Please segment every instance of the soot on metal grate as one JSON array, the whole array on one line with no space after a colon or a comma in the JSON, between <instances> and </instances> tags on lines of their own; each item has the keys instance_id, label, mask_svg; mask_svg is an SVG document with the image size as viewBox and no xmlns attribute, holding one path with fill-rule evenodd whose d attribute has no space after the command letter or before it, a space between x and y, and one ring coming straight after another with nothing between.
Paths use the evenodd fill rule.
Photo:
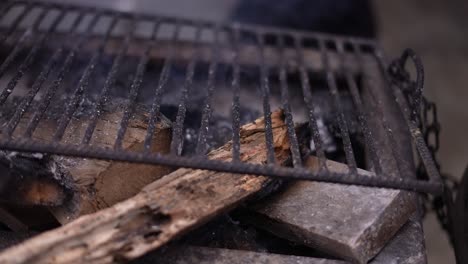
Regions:
<instances>
[{"instance_id":1,"label":"soot on metal grate","mask_svg":"<svg viewBox=\"0 0 468 264\"><path fill-rule=\"evenodd\" d=\"M402 92L390 82L386 70L386 62L375 42L370 40L247 25L214 23L173 18L143 15L30 1L13 1L2 5L0 12L0 44L1 50L0 79L1 129L0 148L7 151L39 152L80 157L194 168L283 178L322 181L440 193L442 188L437 170L417 125L412 121L410 108ZM265 140L267 147L267 164L259 165L240 162L240 126L259 117L265 117ZM430 175L430 180L417 180L407 176L411 165L395 151L396 144L401 144L401 136L396 131L389 109L396 109L401 119L400 125L415 144L416 149ZM292 167L279 166L275 161L270 113L277 108L283 109L290 145ZM93 146L93 137L99 118L105 113L117 109L122 113L112 149ZM123 150L122 144L135 111L142 108L148 113L146 135L143 151ZM154 132L162 114L174 123L169 154L150 152ZM321 170L312 172L302 167L302 154L295 127L299 123L306 123L311 140L309 151L319 158ZM85 116L84 133L79 144L72 144L63 139L72 121ZM232 162L209 160L203 155L232 139ZM324 163L327 158L347 163L349 170L345 173L330 172ZM38 127L52 119L54 125L47 140L37 140L34 135ZM358 167L373 171L377 177L361 176L357 172ZM381 145L387 141L387 148Z\"/></svg>"}]
</instances>

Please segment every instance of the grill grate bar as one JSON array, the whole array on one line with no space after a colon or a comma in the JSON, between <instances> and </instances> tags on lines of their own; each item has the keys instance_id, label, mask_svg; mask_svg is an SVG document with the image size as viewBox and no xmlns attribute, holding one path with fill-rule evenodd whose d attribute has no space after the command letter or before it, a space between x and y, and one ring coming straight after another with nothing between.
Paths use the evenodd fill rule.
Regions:
<instances>
[{"instance_id":1,"label":"grill grate bar","mask_svg":"<svg viewBox=\"0 0 468 264\"><path fill-rule=\"evenodd\" d=\"M205 99L204 107L202 115L202 119L197 143L196 152L198 154L205 154L207 145L207 138L206 138L209 127L209 122L211 117L212 111L212 106L211 108L213 94L215 89L216 75L218 66L219 58L219 30L219 26L215 26L214 31L214 40L212 46L212 57L209 69L207 84L207 95Z\"/></svg>"},{"instance_id":2,"label":"grill grate bar","mask_svg":"<svg viewBox=\"0 0 468 264\"><path fill-rule=\"evenodd\" d=\"M161 71L159 80L155 91L153 100L150 112L147 133L145 139L144 146L145 152L149 152L154 132L155 131L157 118L160 114L160 108L162 97L162 93L169 79L174 55L174 46L179 36L180 27L180 23L176 23L172 36L171 41L168 45L169 46L169 50L164 62L163 68Z\"/></svg>"},{"instance_id":3,"label":"grill grate bar","mask_svg":"<svg viewBox=\"0 0 468 264\"><path fill-rule=\"evenodd\" d=\"M63 44L53 55L49 60L38 76L35 80L32 86L27 95L22 101L15 113L12 117L8 123L6 127L6 134L10 137L18 124L21 118L30 106L33 99L41 88L43 84L47 79L53 67L57 65L62 54L64 50ZM48 33L52 32L57 26L59 22L55 22L50 29ZM65 15L63 11L56 21L60 21ZM75 23L69 32L73 32L78 24L79 23Z\"/></svg>"},{"instance_id":4,"label":"grill grate bar","mask_svg":"<svg viewBox=\"0 0 468 264\"><path fill-rule=\"evenodd\" d=\"M364 85L364 89L369 93L372 103L376 105L375 107L378 117L381 122L383 128L388 139L390 143L390 148L392 156L396 162L398 173L400 175L407 175L408 170L406 170L400 166L406 164L402 157L398 152L396 148L397 144L398 144L394 134L382 110L383 105L380 99L378 99L373 89L368 88L368 85Z\"/></svg>"},{"instance_id":5,"label":"grill grate bar","mask_svg":"<svg viewBox=\"0 0 468 264\"><path fill-rule=\"evenodd\" d=\"M5 59L0 66L0 78L3 77L3 76L10 65L18 56L20 51L25 47L25 42L30 38L31 32L30 30L26 30L23 34L15 44L13 49L8 55Z\"/></svg>"},{"instance_id":6,"label":"grill grate bar","mask_svg":"<svg viewBox=\"0 0 468 264\"><path fill-rule=\"evenodd\" d=\"M238 59L239 54L239 50L238 45L240 32L238 27L234 27L231 33L233 39L232 50L233 50L232 61L233 74L231 84L232 89L233 93L233 99L231 113L232 111L232 139L233 143L232 150L232 160L236 163L240 161L240 67Z\"/></svg>"},{"instance_id":7,"label":"grill grate bar","mask_svg":"<svg viewBox=\"0 0 468 264\"><path fill-rule=\"evenodd\" d=\"M393 116L386 120L385 107L379 96L385 92L381 84L388 83L384 63L374 41L246 25L226 24L133 14L37 2L16 1L23 9L15 9L15 15L0 37L11 51L0 65L0 75L9 74L9 68L15 67L5 90L0 93L0 102L15 99L8 88L25 89L25 95L19 95L20 103L2 130L0 149L33 152L43 152L80 157L104 159L247 174L263 175L288 179L301 179L421 191L439 193L443 185L437 180L438 172L410 112L410 108L400 90L393 88L393 95L403 115L402 124L406 123L412 135L412 140L431 177L429 181L409 179L409 164L398 155L396 144L399 134L393 134L390 126ZM204 157L211 135L210 124L215 118L216 108L224 105L213 101L218 92L232 92L232 162L213 161ZM118 95L119 72L128 75L129 69L133 76L128 91L114 146L107 149L90 145L100 116L105 110L115 89ZM169 154L151 152L151 145L161 109L165 99L164 92L173 79L177 84L179 67L185 70L180 89ZM252 119L258 106L264 118L267 164L255 165L240 161L240 127L242 118ZM297 84L302 93L314 150L319 160L319 171L311 171L303 168L294 122L302 118L301 113L296 117L292 110L295 93L291 92L296 80L288 75L290 64L299 78ZM275 163L271 109L276 103L277 96L284 115L287 136L290 143L292 167L283 167ZM150 107L143 151L124 150L122 146L129 125L140 101ZM47 112L57 99L64 108L50 142L30 138ZM201 117L194 156L184 152L185 133L191 123L185 120L191 105L200 105ZM86 106L90 98L89 118L80 144L72 145L62 138L70 129L69 123L78 116L77 109ZM342 173L332 173L326 167L325 142L334 141L334 124L341 138L337 154L330 149L332 159L341 159L343 153L350 170ZM365 177L357 173L357 163L351 138L364 136L363 144L372 164L371 168L381 177ZM384 166L377 140L382 135L376 134L369 122L378 117L390 142L393 158L398 168ZM52 54L38 70L31 87L18 81L27 73L35 74L33 66L37 64L40 53L51 37L65 40L57 50L44 50ZM250 96L246 102L258 105L249 105L251 111L241 118L241 80L256 84L260 96ZM321 78L315 78L317 73L324 76L334 115L330 122L328 105L315 104L316 96L322 96ZM70 72L76 67L84 67L65 102L58 95L60 89L68 90L68 78L74 79ZM375 87L363 86L370 95L368 103L362 95L357 78L358 73L365 81L376 76L380 84ZM79 13L68 32L58 32L57 26L70 11ZM23 137L13 134L27 111L31 111ZM226 63L230 69L230 90L219 83ZM207 78L201 87L195 75L208 64ZM150 21L149 29L151 36L141 36L137 27ZM132 27L123 31L116 26L121 19L130 20ZM148 75L154 58L155 65L163 65L157 76ZM109 62L110 70L100 79L97 68ZM84 49L92 51L83 66L78 58ZM151 86L152 98L142 98L140 90ZM44 30L41 21L50 14L52 9L56 12ZM104 16L111 19L103 34L99 23ZM180 31L186 28L194 28L194 36L190 40ZM169 46L163 52L154 48L160 39ZM30 28L22 29L24 19L36 20ZM350 115L354 120L347 120L348 105L355 109L357 115ZM342 93L342 85L348 87L350 105ZM166 32L159 26L166 23L176 28ZM205 29L215 34L213 38L203 39ZM373 62L379 62L378 73L369 68ZM37 108L30 110L38 94ZM321 126L318 113L324 121L324 135ZM200 90L204 97L190 96ZM124 65L127 58L133 65ZM352 52L345 44L352 44ZM277 39L276 47L270 43ZM35 12L34 19L28 15ZM25 58L18 62L23 53ZM86 25L81 25L86 17ZM376 115L371 114L375 107Z\"/></svg>"},{"instance_id":8,"label":"grill grate bar","mask_svg":"<svg viewBox=\"0 0 468 264\"><path fill-rule=\"evenodd\" d=\"M269 100L270 89L269 78L269 69L265 62L264 35L260 32L256 33L256 38L259 50L260 68L260 88L262 95L263 109L265 124L265 135L267 151L267 164L275 164L275 158L273 140L272 123L271 116L271 112Z\"/></svg>"},{"instance_id":9,"label":"grill grate bar","mask_svg":"<svg viewBox=\"0 0 468 264\"><path fill-rule=\"evenodd\" d=\"M154 47L156 43L156 35L158 31L159 27L159 22L157 22L154 27L154 29L151 37L151 41L148 45L142 56L140 57L134 79L130 88L130 96L128 104L126 106L119 128L116 141L115 142L114 148L117 149L123 148L122 147L123 140L128 126L129 121L134 110L136 104L136 100L141 86L146 68L149 60L149 56L151 51Z\"/></svg>"},{"instance_id":10,"label":"grill grate bar","mask_svg":"<svg viewBox=\"0 0 468 264\"><path fill-rule=\"evenodd\" d=\"M382 101L378 98L374 89L369 88L371 85L363 85L363 87L367 92L370 96L371 102L377 106L373 108L377 111L378 119L380 120L386 136L390 142L390 146L391 154L396 164L397 170L398 175L402 175L406 178L412 178L411 172L410 174L411 169L407 167L407 163L399 153L396 147L398 143L393 132L393 131L388 123L384 113L383 112L383 105ZM356 49L356 54L361 61L362 59L362 54L359 49ZM367 80L367 78L364 79Z\"/></svg>"},{"instance_id":11,"label":"grill grate bar","mask_svg":"<svg viewBox=\"0 0 468 264\"><path fill-rule=\"evenodd\" d=\"M60 15L56 17L52 24L49 28L46 33L41 33L34 43L30 51L25 59L20 65L18 69L7 85L7 86L0 94L0 104L3 104L15 88L18 82L24 75L32 65L37 54L39 50L42 46L44 42L47 38L49 33L56 29L56 28L61 21L64 16L65 12L61 11ZM36 23L32 31L36 31L42 21L47 13L48 12L44 9L36 20L35 23ZM9 63L5 63L7 66L11 61ZM4 61L7 62L7 60Z\"/></svg>"},{"instance_id":12,"label":"grill grate bar","mask_svg":"<svg viewBox=\"0 0 468 264\"><path fill-rule=\"evenodd\" d=\"M187 67L187 71L186 76L182 90L177 114L176 119L173 130L171 146L171 154L176 155L181 155L183 147L183 138L184 126L183 128L187 108L186 105L190 88L193 86L193 81L195 70L199 55L199 51L197 49L191 59ZM194 41L195 45L199 45L201 34L203 29L202 24L199 24L196 29Z\"/></svg>"},{"instance_id":13,"label":"grill grate bar","mask_svg":"<svg viewBox=\"0 0 468 264\"><path fill-rule=\"evenodd\" d=\"M5 17L5 16L10 10L13 7L14 3L15 2L7 0L6 2L8 2L2 6L0 12L0 16L1 18Z\"/></svg>"},{"instance_id":14,"label":"grill grate bar","mask_svg":"<svg viewBox=\"0 0 468 264\"><path fill-rule=\"evenodd\" d=\"M81 36L77 43L68 54L64 61L64 63L60 69L59 68L58 74L52 85L47 88L46 94L43 99L37 110L33 115L28 123L27 128L24 134L25 137L31 137L44 113L49 105L58 88L61 84L65 76L68 72L75 58L76 54L83 44L91 34L91 31L99 19L100 14L95 14L92 20L88 25L85 34ZM80 21L84 17L80 16L78 20ZM74 24L78 25L79 23Z\"/></svg>"},{"instance_id":15,"label":"grill grate bar","mask_svg":"<svg viewBox=\"0 0 468 264\"><path fill-rule=\"evenodd\" d=\"M319 39L319 47L321 52L323 65L325 71L327 82L330 93L333 98L334 107L336 112L336 117L340 132L343 143L344 150L347 162L350 172L353 176L357 174L357 165L355 160L348 127L344 114L340 100L340 95L337 87L336 78L335 74L330 70L329 60L326 47L323 39Z\"/></svg>"},{"instance_id":16,"label":"grill grate bar","mask_svg":"<svg viewBox=\"0 0 468 264\"><path fill-rule=\"evenodd\" d=\"M46 144L36 141L32 142L21 139L14 143L10 141L0 140L0 147L5 150L11 150L27 152L54 153L61 155L77 157L101 159L110 159L118 161L179 167L235 173L239 173L240 177L244 174L261 175L266 175L280 179L301 180L318 181L374 187L398 189L431 193L436 195L442 192L442 183L424 181L402 178L389 177L385 174L380 177L371 177L358 174L350 178L348 173L339 173L321 170L316 173L304 168L293 168L246 163L231 163L215 160L210 160L203 157L188 157L168 155L161 155L158 153L149 153L116 151L88 146L73 146L73 147L57 144Z\"/></svg>"},{"instance_id":17,"label":"grill grate bar","mask_svg":"<svg viewBox=\"0 0 468 264\"><path fill-rule=\"evenodd\" d=\"M6 33L2 34L1 38L0 39L0 44L4 44L4 43L12 34L17 28L18 26L29 13L33 8L34 6L32 2L28 2L21 13L14 19L10 26L7 30Z\"/></svg>"},{"instance_id":18,"label":"grill grate bar","mask_svg":"<svg viewBox=\"0 0 468 264\"><path fill-rule=\"evenodd\" d=\"M90 117L90 121L87 127L84 135L82 140L82 144L89 144L93 134L98 121L99 116L102 112L105 105L108 101L108 95L109 91L115 83L118 71L121 66L124 56L127 51L131 41L133 37L133 30L135 27L135 21L133 21L131 28L128 32L123 44L117 53L116 57L113 61L111 68L106 78L106 80L99 96L96 104L92 112Z\"/></svg>"},{"instance_id":19,"label":"grill grate bar","mask_svg":"<svg viewBox=\"0 0 468 264\"><path fill-rule=\"evenodd\" d=\"M431 181L436 182L442 182L441 177L428 148L425 142L422 134L416 123L416 121L411 118L412 113L409 109L408 104L401 90L390 83L387 71L385 70L387 65L388 65L384 59L380 51L375 51L374 54L388 84L390 84L393 92L394 98L398 105L404 118L405 122L414 141L415 146L427 172Z\"/></svg>"},{"instance_id":20,"label":"grill grate bar","mask_svg":"<svg viewBox=\"0 0 468 264\"><path fill-rule=\"evenodd\" d=\"M302 162L301 163L301 158L298 141L295 131L294 126L293 116L291 112L291 109L289 101L289 88L287 79L286 66L286 62L284 56L284 41L283 37L278 37L278 44L280 60L279 71L278 73L280 81L280 86L281 100L285 117L285 121L287 126L288 136L291 147L290 146L291 151L293 166L296 167L300 167Z\"/></svg>"},{"instance_id":21,"label":"grill grate bar","mask_svg":"<svg viewBox=\"0 0 468 264\"><path fill-rule=\"evenodd\" d=\"M344 69L345 76L349 91L352 97L353 102L356 108L358 121L361 127L365 142L369 152L369 156L371 160L374 169L377 175L379 175L383 173L380 163L377 152L376 147L377 142L374 136L369 127L367 120L371 119L370 118L366 111L361 98L355 79L350 72ZM356 54L356 58L359 65L362 65L361 57L359 47L353 42L353 48ZM344 48L342 42L337 42L337 49L340 56L344 64Z\"/></svg>"},{"instance_id":22,"label":"grill grate bar","mask_svg":"<svg viewBox=\"0 0 468 264\"><path fill-rule=\"evenodd\" d=\"M20 51L25 48L27 41L32 38L33 32L38 31L40 24L44 18L47 12L47 9L41 9L41 13L34 20L31 27L27 29L15 43L12 51L8 53L8 55L5 59L0 66L0 78L3 76L10 65L18 56ZM34 51L38 45L42 44L43 40L36 41L36 42L31 51ZM29 60L33 59L35 55L28 55L27 59L25 59L25 63L23 65L27 63L29 57ZM56 20L58 24L61 20ZM48 32L49 32L54 29L49 29ZM62 15L64 12L62 10Z\"/></svg>"},{"instance_id":23,"label":"grill grate bar","mask_svg":"<svg viewBox=\"0 0 468 264\"><path fill-rule=\"evenodd\" d=\"M83 97L86 90L89 85L90 79L96 68L96 65L101 55L110 35L116 24L118 20L114 17L111 23L111 25L106 32L104 37L101 42L99 47L94 53L88 63L80 79L76 88L73 93L71 98L66 106L66 110L60 119L57 129L53 137L54 141L60 141L62 138L66 128L68 125L81 100Z\"/></svg>"},{"instance_id":24,"label":"grill grate bar","mask_svg":"<svg viewBox=\"0 0 468 264\"><path fill-rule=\"evenodd\" d=\"M296 36L295 41L296 54L298 63L299 72L300 74L302 91L304 98L305 105L307 108L308 113L309 125L311 131L313 144L316 150L316 154L319 160L320 170L327 170L325 152L323 148L323 142L318 128L316 116L312 98L311 87L309 77L305 67L303 48L301 43L302 39L298 36Z\"/></svg>"}]
</instances>

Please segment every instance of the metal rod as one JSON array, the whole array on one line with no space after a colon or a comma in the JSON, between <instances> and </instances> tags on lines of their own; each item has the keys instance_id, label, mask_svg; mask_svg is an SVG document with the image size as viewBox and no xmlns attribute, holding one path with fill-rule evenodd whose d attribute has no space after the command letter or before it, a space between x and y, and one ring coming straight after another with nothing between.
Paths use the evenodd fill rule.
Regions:
<instances>
[{"instance_id":1,"label":"metal rod","mask_svg":"<svg viewBox=\"0 0 468 264\"><path fill-rule=\"evenodd\" d=\"M316 154L319 160L320 170L327 170L326 159L325 152L323 148L323 142L321 138L317 123L311 90L310 80L306 69L305 64L303 57L302 39L296 35L295 41L296 53L298 64L298 69L300 74L302 91L304 97L304 101L307 108L309 121L309 125L311 132L312 136L312 140L314 144L316 150Z\"/></svg>"},{"instance_id":2,"label":"metal rod","mask_svg":"<svg viewBox=\"0 0 468 264\"><path fill-rule=\"evenodd\" d=\"M416 123L416 121L411 118L411 112L404 96L402 92L399 88L394 87L390 87L393 93L395 100L397 103L412 137L419 154L431 181L436 182L442 182L441 177L428 148L425 142L421 132ZM389 85L390 83L388 74L386 70L388 65L385 61L381 51L374 51L374 55L378 62L380 69L383 73L386 80Z\"/></svg>"},{"instance_id":3,"label":"metal rod","mask_svg":"<svg viewBox=\"0 0 468 264\"><path fill-rule=\"evenodd\" d=\"M364 84L363 88L367 94L369 94L371 101L375 106L373 108L377 115L378 120L380 120L385 135L388 140L392 158L395 163L397 169L398 175L404 178L412 178L411 173L411 169L407 167L407 161L402 157L397 149L398 143L396 139L392 129L388 123L387 119L383 111L384 106L381 100L377 95L375 91L371 87L371 85ZM358 44L354 43L354 49L357 56L358 61L363 62L362 52ZM369 78L366 73L366 71L363 71L363 78L366 82ZM381 77L385 79L384 72ZM396 177L396 175L393 176Z\"/></svg>"},{"instance_id":4,"label":"metal rod","mask_svg":"<svg viewBox=\"0 0 468 264\"><path fill-rule=\"evenodd\" d=\"M21 118L28 109L32 101L41 88L44 83L47 79L52 69L58 62L64 50L64 44L57 50L56 50L45 66L41 71L35 80L31 88L28 93L22 101L15 113L8 123L6 127L6 134L10 137L18 124ZM63 10L49 29L47 33L53 32L56 28L65 15ZM72 33L75 29L73 26L68 33Z\"/></svg>"},{"instance_id":5,"label":"metal rod","mask_svg":"<svg viewBox=\"0 0 468 264\"><path fill-rule=\"evenodd\" d=\"M117 77L117 74L121 66L124 57L127 51L131 41L134 35L134 31L136 22L133 21L129 31L128 31L123 44L117 53L116 57L113 61L111 68L107 76L102 90L92 111L90 115L90 120L82 140L82 144L89 144L96 127L98 120L102 113L106 103L108 102L108 94L110 90L114 85Z\"/></svg>"},{"instance_id":6,"label":"metal rod","mask_svg":"<svg viewBox=\"0 0 468 264\"><path fill-rule=\"evenodd\" d=\"M348 166L351 174L356 176L357 172L357 167L355 158L351 143L348 127L344 114L340 100L340 95L337 86L336 79L335 75L330 69L329 61L326 47L323 39L319 39L319 48L321 52L323 64L326 76L327 84L330 93L333 99L334 107L336 113L336 117L338 124L341 136L343 142L343 146Z\"/></svg>"},{"instance_id":7,"label":"metal rod","mask_svg":"<svg viewBox=\"0 0 468 264\"><path fill-rule=\"evenodd\" d=\"M205 154L207 145L207 141L206 137L209 129L209 122L211 117L212 111L212 106L211 108L213 94L215 89L215 82L218 65L219 59L219 41L218 36L219 32L219 28L217 25L214 30L214 40L212 44L212 57L211 62L209 67L209 71L207 83L207 94L205 99L203 112L202 115L202 119L199 132L196 150L197 154L201 155Z\"/></svg>"},{"instance_id":8,"label":"metal rod","mask_svg":"<svg viewBox=\"0 0 468 264\"><path fill-rule=\"evenodd\" d=\"M142 56L140 57L134 79L130 88L130 96L129 101L125 109L123 116L121 120L114 147L114 149L121 149L123 141L129 122L132 113L133 113L135 106L140 87L143 81L143 77L146 69L147 64L150 58L150 53L155 45L156 41L156 36L160 25L160 21L157 21L154 27L154 29L148 45Z\"/></svg>"},{"instance_id":9,"label":"metal rod","mask_svg":"<svg viewBox=\"0 0 468 264\"><path fill-rule=\"evenodd\" d=\"M162 155L158 153L148 153L119 151L89 146L70 146L58 144L52 144L39 142L26 139L21 139L15 142L8 140L0 140L0 148L6 150L12 150L26 152L53 153L59 155L88 158L105 159L128 162L169 166L179 168L187 168L209 170L221 172L236 173L242 176L246 174L251 175L266 175L282 179L318 181L374 187L398 189L436 194L442 193L443 189L443 185L438 182L431 182L400 178L394 178L383 175L380 177L364 175L359 174L350 178L348 173L339 173L327 171L320 171L315 173L305 168L293 168L246 163L234 163L215 160L210 160L200 156L190 157L185 157L169 155Z\"/></svg>"},{"instance_id":10,"label":"metal rod","mask_svg":"<svg viewBox=\"0 0 468 264\"><path fill-rule=\"evenodd\" d=\"M8 54L7 56L0 66L0 78L3 77L3 76L10 65L18 56L25 46L25 42L30 38L31 34L32 34L31 29L27 29L22 35L14 46L12 50Z\"/></svg>"},{"instance_id":11,"label":"metal rod","mask_svg":"<svg viewBox=\"0 0 468 264\"><path fill-rule=\"evenodd\" d=\"M253 32L260 31L270 34L292 34L300 36L303 38L325 38L336 41L348 39L350 37L343 37L331 34L290 29L284 29L272 27L255 25L243 24L242 27ZM161 19L161 23L177 23L177 20L184 25L193 26L202 25L205 27L211 27L217 24L210 21L201 19L194 20L192 19L174 18L174 17L158 15L158 19ZM121 11L117 11L114 9L101 9L100 7L99 11L106 15L114 16L119 15L123 18L130 19L135 16L138 16L140 20L154 21L155 16L146 14L134 12L130 13ZM18 0L17 3L26 3L29 1L33 2L37 6L47 5L51 8L58 8L83 9L83 6L63 3L55 3L36 1L38 0ZM357 37L353 37L354 40L364 45L376 45L377 41L374 39ZM236 27L236 23L225 23L220 25L222 29L229 31Z\"/></svg>"},{"instance_id":12,"label":"metal rod","mask_svg":"<svg viewBox=\"0 0 468 264\"><path fill-rule=\"evenodd\" d=\"M88 25L84 33L76 43L65 59L63 64L59 70L57 76L52 85L47 88L46 93L38 109L34 113L30 119L27 126L26 130L24 134L25 137L31 137L39 122L45 112L56 92L58 88L61 84L66 74L68 73L78 51L90 36L92 30L101 16L101 13L96 13L93 17L91 21ZM74 27L79 25L83 17L84 13L80 13L79 17L76 21Z\"/></svg>"},{"instance_id":13,"label":"metal rod","mask_svg":"<svg viewBox=\"0 0 468 264\"><path fill-rule=\"evenodd\" d=\"M367 149L369 153L370 158L373 167L377 175L382 175L382 169L376 148L377 142L367 122L370 118L368 114L365 109L356 81L353 75L346 67L344 58L345 54L344 48L342 42L337 42L337 51L340 56L343 67L342 70L345 76L348 88L352 97L353 102L356 109L357 114L357 118L363 134ZM356 59L358 65L362 65L363 62L359 54ZM358 47L354 47L355 53L358 53ZM361 72L364 70L360 68Z\"/></svg>"},{"instance_id":14,"label":"metal rod","mask_svg":"<svg viewBox=\"0 0 468 264\"><path fill-rule=\"evenodd\" d=\"M295 131L293 118L289 101L289 90L287 78L286 67L286 62L284 56L284 41L283 36L278 36L278 44L280 57L279 74L280 85L281 95L281 100L285 117L285 123L286 121L288 135L292 157L293 167L300 167L302 164L300 152L297 137Z\"/></svg>"},{"instance_id":15,"label":"metal rod","mask_svg":"<svg viewBox=\"0 0 468 264\"><path fill-rule=\"evenodd\" d=\"M151 148L152 141L155 133L157 119L160 114L160 108L162 97L162 93L168 81L171 74L171 70L175 51L174 46L176 42L179 37L180 28L180 24L178 22L175 26L171 40L168 46L169 50L159 77L158 83L155 90L152 104L150 112L147 133L145 138L144 147L145 152L149 152Z\"/></svg>"},{"instance_id":16,"label":"metal rod","mask_svg":"<svg viewBox=\"0 0 468 264\"><path fill-rule=\"evenodd\" d=\"M64 11L61 11L60 15L55 18L52 24L45 33L41 33L34 43L30 51L27 56L18 68L16 72L10 80L4 90L0 94L0 105L4 103L12 92L13 92L18 82L24 75L28 70L34 62L36 56L38 52L47 38L49 33L56 29L56 28L61 21L64 16ZM33 32L37 30L40 24L47 13L44 9L39 18L34 22L36 23L33 29Z\"/></svg>"},{"instance_id":17,"label":"metal rod","mask_svg":"<svg viewBox=\"0 0 468 264\"><path fill-rule=\"evenodd\" d=\"M235 163L240 162L240 98L240 67L238 59L239 55L238 42L239 44L239 36L240 32L238 27L234 27L231 32L232 38L232 49L233 53L232 58L232 77L231 86L233 93L233 99L231 113L232 111L232 140L233 144L232 149L232 161Z\"/></svg>"},{"instance_id":18,"label":"metal rod","mask_svg":"<svg viewBox=\"0 0 468 264\"><path fill-rule=\"evenodd\" d=\"M118 21L119 17L113 17L111 23L106 32L98 48L94 53L88 63L77 85L77 86L68 102L64 113L59 120L57 129L53 137L53 141L59 141L61 140L66 129L84 94L86 90L89 85L90 79L102 54L111 33L115 27Z\"/></svg>"},{"instance_id":19,"label":"metal rod","mask_svg":"<svg viewBox=\"0 0 468 264\"><path fill-rule=\"evenodd\" d=\"M264 45L264 38L263 34L258 32L256 35L257 44L258 44L260 63L260 88L262 95L263 110L265 122L265 136L267 152L267 164L275 164L275 158L273 140L271 113L269 99L270 90L269 77L269 71L268 67L265 62Z\"/></svg>"},{"instance_id":20,"label":"metal rod","mask_svg":"<svg viewBox=\"0 0 468 264\"><path fill-rule=\"evenodd\" d=\"M37 17L33 20L32 24L21 36L13 46L13 49L9 52L7 56L0 66L0 78L3 76L10 65L18 56L20 52L24 49L28 40L33 37L34 33L39 31L39 26L44 18L48 10L46 9L41 9L41 11ZM43 41L44 35L45 34L41 34L41 37L37 38L33 45L31 51L35 51L34 47L37 45L41 45ZM26 57L29 58L31 53ZM26 58L25 61L29 61Z\"/></svg>"},{"instance_id":21,"label":"metal rod","mask_svg":"<svg viewBox=\"0 0 468 264\"><path fill-rule=\"evenodd\" d=\"M10 0L6 0L6 2L2 7L0 11L0 19L5 17L6 13L10 11L13 6L14 2Z\"/></svg>"},{"instance_id":22,"label":"metal rod","mask_svg":"<svg viewBox=\"0 0 468 264\"><path fill-rule=\"evenodd\" d=\"M196 50L189 63L187 67L187 71L185 80L184 84L182 88L180 100L177 114L175 123L173 129L171 147L171 154L176 155L181 155L183 147L183 143L184 123L186 111L186 105L189 91L193 84L193 79L196 65L198 60L199 54L198 50ZM200 36L203 28L202 25L198 25L196 29L195 36L194 45L199 45Z\"/></svg>"},{"instance_id":23,"label":"metal rod","mask_svg":"<svg viewBox=\"0 0 468 264\"><path fill-rule=\"evenodd\" d=\"M4 44L4 43L16 29L18 26L30 11L36 4L31 3L33 2L28 2L27 1L26 6L22 11L13 21L5 34L2 34L1 38L0 36L0 45Z\"/></svg>"}]
</instances>

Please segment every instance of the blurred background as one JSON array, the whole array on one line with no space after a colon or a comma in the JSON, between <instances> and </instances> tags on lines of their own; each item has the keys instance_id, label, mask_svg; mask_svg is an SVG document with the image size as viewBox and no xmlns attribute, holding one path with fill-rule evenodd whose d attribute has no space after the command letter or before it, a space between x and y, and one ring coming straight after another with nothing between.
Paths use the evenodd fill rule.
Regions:
<instances>
[{"instance_id":1,"label":"blurred background","mask_svg":"<svg viewBox=\"0 0 468 264\"><path fill-rule=\"evenodd\" d=\"M117 0L113 1L77 0L63 0L59 2L79 2L80 4L115 8L124 11L134 11L222 21L233 19L289 27L297 27L309 30L323 30L341 34L358 35L378 38L387 54L388 59L399 56L404 48L413 48L422 58L426 70L425 95L437 104L442 125L441 144L439 155L442 166L442 171L460 177L468 161L468 144L466 140L468 133L468 111L467 107L468 93L468 35L465 30L468 26L468 1L458 0L447 1L433 0L420 0L406 1L402 0L384 1L339 0L331 1L322 0L308 1L277 1L201 0L197 1L185 0ZM441 230L433 213L428 213L424 223L429 263L456 263L446 235ZM333 6L330 2L337 3Z\"/></svg>"}]
</instances>

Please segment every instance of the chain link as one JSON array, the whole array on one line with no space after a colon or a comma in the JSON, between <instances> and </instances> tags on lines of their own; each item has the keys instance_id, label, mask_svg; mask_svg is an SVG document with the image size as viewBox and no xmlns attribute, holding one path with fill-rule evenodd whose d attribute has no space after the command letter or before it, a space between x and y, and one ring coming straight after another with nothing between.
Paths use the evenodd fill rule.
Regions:
<instances>
[{"instance_id":1,"label":"chain link","mask_svg":"<svg viewBox=\"0 0 468 264\"><path fill-rule=\"evenodd\" d=\"M413 50L406 49L400 58L395 59L389 66L388 71L393 83L403 91L411 108L411 115L412 121L418 124L427 146L438 170L441 171L441 166L437 156L440 146L440 139L441 125L438 118L437 108L435 103L429 100L423 95L424 79L424 70L420 59ZM447 196L441 195L430 198L427 194L425 208L431 208L435 212L442 227L449 233L449 216L448 211ZM441 174L444 184L446 193L450 199L452 198L458 186L456 179L448 174ZM429 179L428 175L422 162L418 156L417 167L417 178L426 180ZM408 59L411 59L416 69L417 75L416 81L412 80L409 72L405 69L405 65Z\"/></svg>"}]
</instances>

